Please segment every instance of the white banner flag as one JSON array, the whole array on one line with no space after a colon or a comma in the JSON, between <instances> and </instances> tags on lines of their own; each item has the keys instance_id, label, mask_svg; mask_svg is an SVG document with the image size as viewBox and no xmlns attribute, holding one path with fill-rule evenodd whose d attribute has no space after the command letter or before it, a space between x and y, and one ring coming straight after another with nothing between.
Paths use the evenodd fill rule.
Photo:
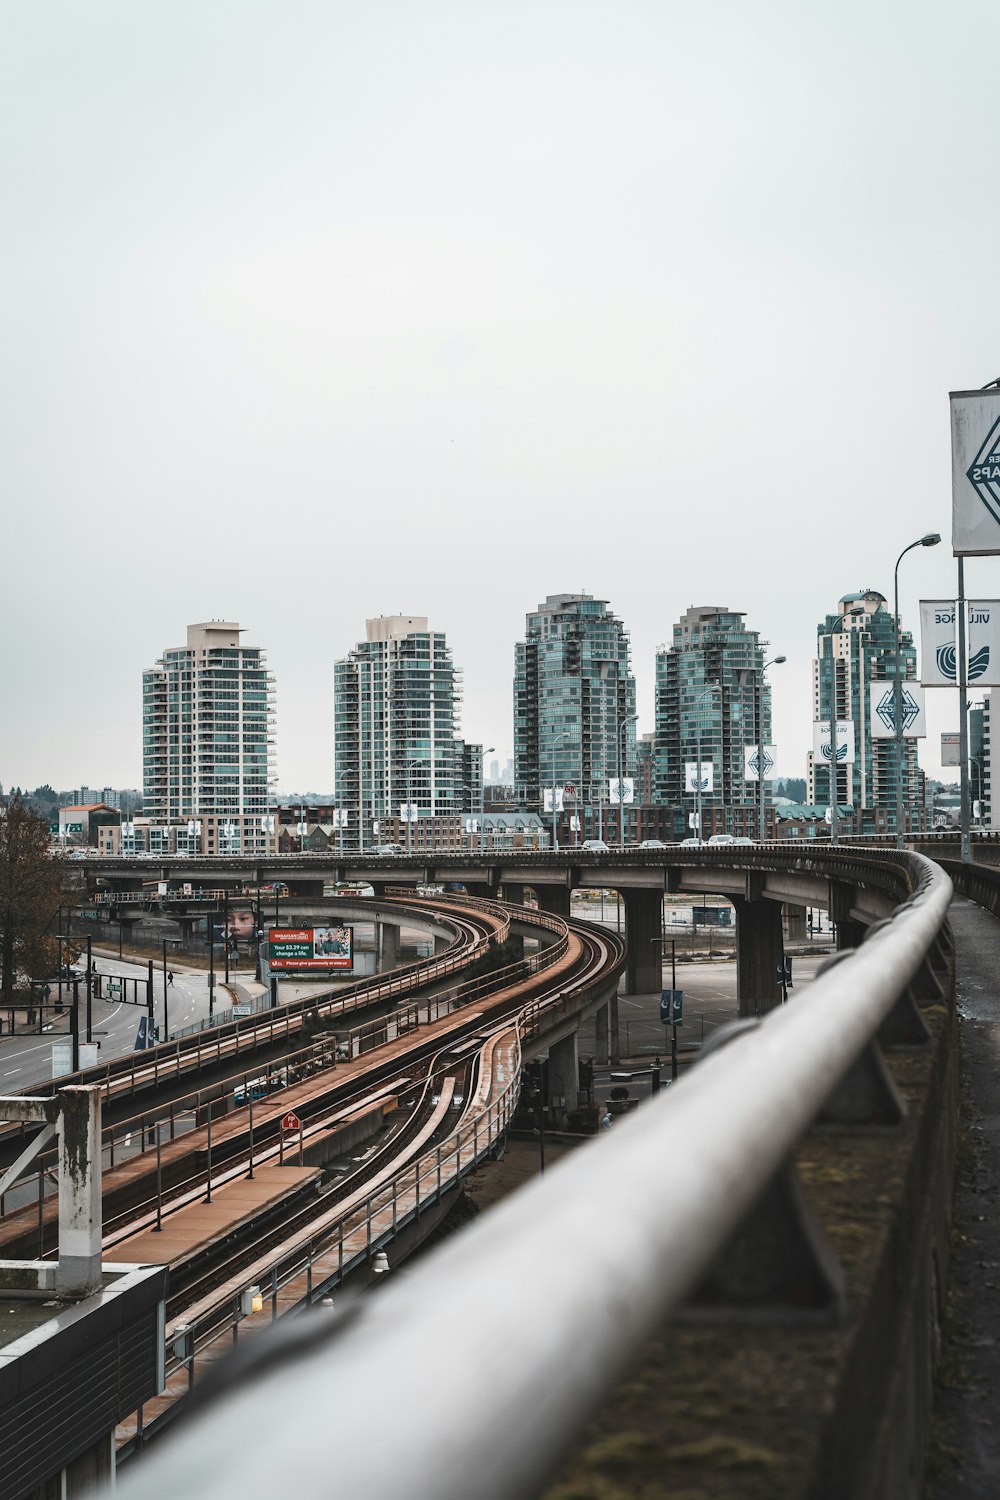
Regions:
<instances>
[{"instance_id":1,"label":"white banner flag","mask_svg":"<svg viewBox=\"0 0 1000 1500\"><path fill-rule=\"evenodd\" d=\"M773 773L776 757L776 747L772 745L759 746L755 744L745 746L744 762L745 760L744 780L756 782L759 778L758 771L759 751L763 748L763 781L773 780Z\"/></svg>"},{"instance_id":2,"label":"white banner flag","mask_svg":"<svg viewBox=\"0 0 1000 1500\"><path fill-rule=\"evenodd\" d=\"M890 681L870 684L870 716L872 738L893 738L895 733L894 683ZM901 685L901 698L903 725L902 732L904 738L922 737L926 735L924 687L913 682L904 680Z\"/></svg>"},{"instance_id":3,"label":"white banner flag","mask_svg":"<svg viewBox=\"0 0 1000 1500\"><path fill-rule=\"evenodd\" d=\"M634 782L632 778L623 777L609 780L609 801L611 805L630 804L634 803Z\"/></svg>"},{"instance_id":4,"label":"white banner flag","mask_svg":"<svg viewBox=\"0 0 1000 1500\"><path fill-rule=\"evenodd\" d=\"M953 525L952 530L953 550L956 555L994 555L1000 553L1000 390L993 388L988 390L950 393L952 450Z\"/></svg>"},{"instance_id":5,"label":"white banner flag","mask_svg":"<svg viewBox=\"0 0 1000 1500\"><path fill-rule=\"evenodd\" d=\"M921 633L921 681L926 686L955 686L957 681L956 605L954 600L921 600L920 605ZM970 685L1000 686L1000 600L968 600L966 637L968 660L967 680Z\"/></svg>"},{"instance_id":6,"label":"white banner flag","mask_svg":"<svg viewBox=\"0 0 1000 1500\"><path fill-rule=\"evenodd\" d=\"M685 793L694 794L698 792L709 793L713 792L713 761L705 759L700 762L695 761L685 763Z\"/></svg>"},{"instance_id":7,"label":"white banner flag","mask_svg":"<svg viewBox=\"0 0 1000 1500\"><path fill-rule=\"evenodd\" d=\"M400 804L400 808L399 817L402 822L416 822L418 819L418 804L414 804L410 802L405 802Z\"/></svg>"},{"instance_id":8,"label":"white banner flag","mask_svg":"<svg viewBox=\"0 0 1000 1500\"><path fill-rule=\"evenodd\" d=\"M543 811L550 814L553 810L553 789L546 786L543 790ZM562 786L555 788L555 811L558 813L563 811L564 801L564 790Z\"/></svg>"},{"instance_id":9,"label":"white banner flag","mask_svg":"<svg viewBox=\"0 0 1000 1500\"><path fill-rule=\"evenodd\" d=\"M843 765L853 763L855 759L855 745L854 722L850 721L837 721L837 765ZM814 764L819 765L828 765L831 757L830 744L830 722L826 721L813 721L813 746Z\"/></svg>"}]
</instances>

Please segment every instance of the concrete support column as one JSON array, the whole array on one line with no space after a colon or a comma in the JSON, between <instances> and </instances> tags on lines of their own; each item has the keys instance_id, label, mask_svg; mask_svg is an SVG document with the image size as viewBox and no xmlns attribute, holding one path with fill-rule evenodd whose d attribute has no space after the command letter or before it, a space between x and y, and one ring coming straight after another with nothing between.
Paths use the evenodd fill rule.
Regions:
<instances>
[{"instance_id":1,"label":"concrete support column","mask_svg":"<svg viewBox=\"0 0 1000 1500\"><path fill-rule=\"evenodd\" d=\"M842 881L830 880L830 889L829 915L836 928L836 945L838 950L853 949L859 947L864 938L866 930L865 925L851 917L851 911L853 896L853 886Z\"/></svg>"},{"instance_id":2,"label":"concrete support column","mask_svg":"<svg viewBox=\"0 0 1000 1500\"><path fill-rule=\"evenodd\" d=\"M114 1431L98 1440L69 1464L63 1472L64 1483L62 1493L66 1500L98 1491L107 1491L114 1487L115 1465Z\"/></svg>"},{"instance_id":3,"label":"concrete support column","mask_svg":"<svg viewBox=\"0 0 1000 1500\"><path fill-rule=\"evenodd\" d=\"M807 915L805 907L789 903L785 903L782 908L786 938L789 943L804 943L807 939Z\"/></svg>"},{"instance_id":4,"label":"concrete support column","mask_svg":"<svg viewBox=\"0 0 1000 1500\"><path fill-rule=\"evenodd\" d=\"M574 1030L569 1036L550 1046L547 1075L548 1083L548 1093L547 1102L550 1108L549 1118L556 1128L565 1128L567 1111L576 1108L579 1079L578 1033Z\"/></svg>"},{"instance_id":5,"label":"concrete support column","mask_svg":"<svg viewBox=\"0 0 1000 1500\"><path fill-rule=\"evenodd\" d=\"M57 1292L62 1297L83 1297L101 1286L102 1254L101 1131L101 1090L96 1087L70 1086L59 1091L60 1112L58 1120L59 1160L59 1256L56 1273Z\"/></svg>"},{"instance_id":6,"label":"concrete support column","mask_svg":"<svg viewBox=\"0 0 1000 1500\"><path fill-rule=\"evenodd\" d=\"M570 891L568 886L560 885L540 885L535 887L539 910L568 919L570 914Z\"/></svg>"},{"instance_id":7,"label":"concrete support column","mask_svg":"<svg viewBox=\"0 0 1000 1500\"><path fill-rule=\"evenodd\" d=\"M446 935L435 935L434 940L434 955L437 956L444 952L450 945L452 939Z\"/></svg>"},{"instance_id":8,"label":"concrete support column","mask_svg":"<svg viewBox=\"0 0 1000 1500\"><path fill-rule=\"evenodd\" d=\"M377 942L378 967L380 971L391 969L399 965L399 953L401 929L399 925L382 919L377 924L378 931Z\"/></svg>"},{"instance_id":9,"label":"concrete support column","mask_svg":"<svg viewBox=\"0 0 1000 1500\"><path fill-rule=\"evenodd\" d=\"M777 967L784 957L780 904L766 899L749 899L733 896L732 900L737 916L737 957L738 1015L742 1018L769 1012L781 1003L782 989L777 978Z\"/></svg>"},{"instance_id":10,"label":"concrete support column","mask_svg":"<svg viewBox=\"0 0 1000 1500\"><path fill-rule=\"evenodd\" d=\"M625 994L659 994L661 987L661 946L659 940L662 934L662 892L658 890L638 889L624 891L625 909L625 932L627 947Z\"/></svg>"},{"instance_id":11,"label":"concrete support column","mask_svg":"<svg viewBox=\"0 0 1000 1500\"><path fill-rule=\"evenodd\" d=\"M512 905L524 905L524 883L506 882L501 888L500 899Z\"/></svg>"},{"instance_id":12,"label":"concrete support column","mask_svg":"<svg viewBox=\"0 0 1000 1500\"><path fill-rule=\"evenodd\" d=\"M595 1065L603 1067L609 1064L609 1008L606 1004L595 1013Z\"/></svg>"},{"instance_id":13,"label":"concrete support column","mask_svg":"<svg viewBox=\"0 0 1000 1500\"><path fill-rule=\"evenodd\" d=\"M324 887L325 883L323 879L289 879L288 883L290 895L294 897L315 897L322 898L324 894Z\"/></svg>"}]
</instances>

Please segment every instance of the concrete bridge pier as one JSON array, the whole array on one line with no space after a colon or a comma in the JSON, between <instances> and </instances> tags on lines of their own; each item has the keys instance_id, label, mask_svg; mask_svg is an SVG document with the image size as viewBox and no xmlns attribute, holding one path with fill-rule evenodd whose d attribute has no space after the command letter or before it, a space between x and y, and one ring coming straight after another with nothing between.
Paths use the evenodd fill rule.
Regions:
<instances>
[{"instance_id":1,"label":"concrete bridge pier","mask_svg":"<svg viewBox=\"0 0 1000 1500\"><path fill-rule=\"evenodd\" d=\"M625 985L625 994L660 994L662 978L662 891L658 889L631 889L624 892L625 908L625 934L627 947Z\"/></svg>"},{"instance_id":2,"label":"concrete bridge pier","mask_svg":"<svg viewBox=\"0 0 1000 1500\"><path fill-rule=\"evenodd\" d=\"M512 905L524 905L524 883L508 882L502 885L500 899Z\"/></svg>"},{"instance_id":3,"label":"concrete bridge pier","mask_svg":"<svg viewBox=\"0 0 1000 1500\"><path fill-rule=\"evenodd\" d=\"M841 881L830 880L829 918L836 927L836 945L838 950L854 949L861 945L867 930L865 924L854 919L850 915L853 897L853 886Z\"/></svg>"},{"instance_id":4,"label":"concrete bridge pier","mask_svg":"<svg viewBox=\"0 0 1000 1500\"><path fill-rule=\"evenodd\" d=\"M595 1065L603 1067L608 1065L610 1056L609 1047L610 1005L604 1005L595 1013Z\"/></svg>"},{"instance_id":5,"label":"concrete bridge pier","mask_svg":"<svg viewBox=\"0 0 1000 1500\"><path fill-rule=\"evenodd\" d=\"M321 878L315 879L290 878L288 882L290 897L315 897L322 898L324 894L325 881Z\"/></svg>"},{"instance_id":6,"label":"concrete bridge pier","mask_svg":"<svg viewBox=\"0 0 1000 1500\"><path fill-rule=\"evenodd\" d=\"M576 1107L579 1081L578 1033L575 1028L568 1036L550 1046L547 1073L547 1103L549 1107L549 1119L555 1129L565 1128L568 1112Z\"/></svg>"},{"instance_id":7,"label":"concrete bridge pier","mask_svg":"<svg viewBox=\"0 0 1000 1500\"><path fill-rule=\"evenodd\" d=\"M381 972L399 966L399 953L401 929L399 925L382 919L376 919L376 947L378 968Z\"/></svg>"},{"instance_id":8,"label":"concrete bridge pier","mask_svg":"<svg viewBox=\"0 0 1000 1500\"><path fill-rule=\"evenodd\" d=\"M807 938L807 915L805 907L785 902L782 907L786 938L789 943L804 943Z\"/></svg>"},{"instance_id":9,"label":"concrete bridge pier","mask_svg":"<svg viewBox=\"0 0 1000 1500\"><path fill-rule=\"evenodd\" d=\"M535 888L539 910L567 919L570 915L570 890L568 886L560 885L540 885Z\"/></svg>"},{"instance_id":10,"label":"concrete bridge pier","mask_svg":"<svg viewBox=\"0 0 1000 1500\"><path fill-rule=\"evenodd\" d=\"M766 1014L781 1004L782 989L777 977L778 964L784 960L781 907L778 902L765 899L752 899L733 895L731 899L736 910L737 924L737 978L738 1016L744 1018Z\"/></svg>"}]
</instances>

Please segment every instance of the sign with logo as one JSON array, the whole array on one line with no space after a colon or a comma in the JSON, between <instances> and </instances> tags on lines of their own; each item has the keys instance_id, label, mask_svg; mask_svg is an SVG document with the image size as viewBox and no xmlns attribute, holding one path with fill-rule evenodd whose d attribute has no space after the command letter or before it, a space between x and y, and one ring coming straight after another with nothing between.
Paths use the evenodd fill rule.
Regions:
<instances>
[{"instance_id":1,"label":"sign with logo","mask_svg":"<svg viewBox=\"0 0 1000 1500\"><path fill-rule=\"evenodd\" d=\"M952 530L953 550L956 555L994 555L1000 553L1000 389L992 388L986 391L950 392L952 453Z\"/></svg>"},{"instance_id":2,"label":"sign with logo","mask_svg":"<svg viewBox=\"0 0 1000 1500\"><path fill-rule=\"evenodd\" d=\"M870 706L870 726L872 738L893 738L895 734L895 687L892 681L869 684ZM901 685L902 733L903 738L924 737L926 732L924 688L910 681L903 681Z\"/></svg>"},{"instance_id":3,"label":"sign with logo","mask_svg":"<svg viewBox=\"0 0 1000 1500\"><path fill-rule=\"evenodd\" d=\"M137 1033L133 1051L141 1051L156 1045L156 1032L154 1022L146 1015L142 1015L139 1019Z\"/></svg>"},{"instance_id":4,"label":"sign with logo","mask_svg":"<svg viewBox=\"0 0 1000 1500\"><path fill-rule=\"evenodd\" d=\"M921 600L920 605L922 670L920 679L925 686L956 686L958 675L956 624L956 605L954 600ZM981 686L1000 686L1000 600L967 600L967 682Z\"/></svg>"},{"instance_id":5,"label":"sign with logo","mask_svg":"<svg viewBox=\"0 0 1000 1500\"><path fill-rule=\"evenodd\" d=\"M708 793L713 792L713 781L714 765L710 759L685 763L685 794Z\"/></svg>"},{"instance_id":6,"label":"sign with logo","mask_svg":"<svg viewBox=\"0 0 1000 1500\"><path fill-rule=\"evenodd\" d=\"M269 967L274 970L305 969L338 970L353 971L353 928L348 926L291 929L271 928L268 933Z\"/></svg>"},{"instance_id":7,"label":"sign with logo","mask_svg":"<svg viewBox=\"0 0 1000 1500\"><path fill-rule=\"evenodd\" d=\"M563 787L551 788L547 787L543 789L543 811L550 814L553 810L553 794L555 797L555 811L558 813L563 810L564 802L564 791Z\"/></svg>"},{"instance_id":8,"label":"sign with logo","mask_svg":"<svg viewBox=\"0 0 1000 1500\"><path fill-rule=\"evenodd\" d=\"M772 745L746 745L744 752L744 780L757 782L761 778L759 773L761 749L763 752L763 780L767 781L773 779L773 770L776 758L776 747Z\"/></svg>"},{"instance_id":9,"label":"sign with logo","mask_svg":"<svg viewBox=\"0 0 1000 1500\"><path fill-rule=\"evenodd\" d=\"M684 991L680 989L663 989L661 993L660 1012L660 1020L665 1023L670 1022L675 1025L683 1025L683 1003Z\"/></svg>"},{"instance_id":10,"label":"sign with logo","mask_svg":"<svg viewBox=\"0 0 1000 1500\"><path fill-rule=\"evenodd\" d=\"M632 804L634 800L634 779L626 777L616 778L609 780L609 801L611 805Z\"/></svg>"},{"instance_id":11,"label":"sign with logo","mask_svg":"<svg viewBox=\"0 0 1000 1500\"><path fill-rule=\"evenodd\" d=\"M411 802L405 802L400 804L399 816L401 821L405 823L415 823L418 819L418 805Z\"/></svg>"},{"instance_id":12,"label":"sign with logo","mask_svg":"<svg viewBox=\"0 0 1000 1500\"><path fill-rule=\"evenodd\" d=\"M838 765L852 764L855 759L855 737L853 721L837 721L837 750L836 757ZM813 752L815 765L829 766L831 756L830 721L813 721Z\"/></svg>"},{"instance_id":13,"label":"sign with logo","mask_svg":"<svg viewBox=\"0 0 1000 1500\"><path fill-rule=\"evenodd\" d=\"M961 763L960 756L960 733L941 733L941 767L959 767Z\"/></svg>"}]
</instances>

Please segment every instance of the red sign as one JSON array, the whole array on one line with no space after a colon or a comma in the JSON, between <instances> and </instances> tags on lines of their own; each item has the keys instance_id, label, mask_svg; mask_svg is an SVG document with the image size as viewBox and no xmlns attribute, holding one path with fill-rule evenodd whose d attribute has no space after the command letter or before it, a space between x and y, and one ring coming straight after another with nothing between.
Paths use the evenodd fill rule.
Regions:
<instances>
[{"instance_id":1,"label":"red sign","mask_svg":"<svg viewBox=\"0 0 1000 1500\"><path fill-rule=\"evenodd\" d=\"M293 1112L288 1112L281 1120L281 1129L292 1131L301 1129L301 1122L298 1116Z\"/></svg>"}]
</instances>

